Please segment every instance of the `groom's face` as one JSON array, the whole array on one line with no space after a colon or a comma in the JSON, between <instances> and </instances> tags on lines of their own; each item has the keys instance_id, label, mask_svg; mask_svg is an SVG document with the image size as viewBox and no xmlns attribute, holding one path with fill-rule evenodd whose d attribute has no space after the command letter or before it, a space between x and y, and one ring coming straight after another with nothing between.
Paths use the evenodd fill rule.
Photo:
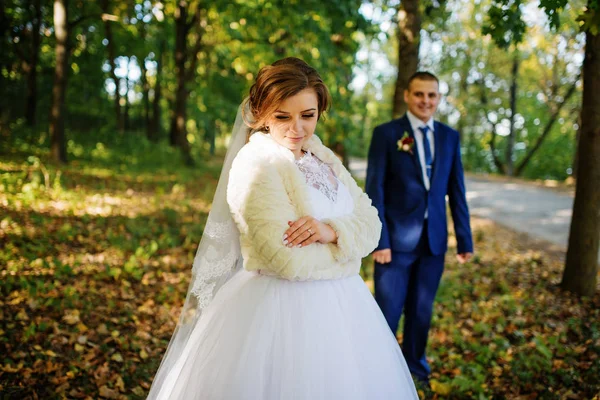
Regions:
<instances>
[{"instance_id":1,"label":"groom's face","mask_svg":"<svg viewBox=\"0 0 600 400\"><path fill-rule=\"evenodd\" d=\"M404 99L407 104L409 111L424 122L428 122L436 112L440 99L439 87L437 81L433 80L428 80L414 79L410 84L408 90L405 90L404 95Z\"/></svg>"}]
</instances>

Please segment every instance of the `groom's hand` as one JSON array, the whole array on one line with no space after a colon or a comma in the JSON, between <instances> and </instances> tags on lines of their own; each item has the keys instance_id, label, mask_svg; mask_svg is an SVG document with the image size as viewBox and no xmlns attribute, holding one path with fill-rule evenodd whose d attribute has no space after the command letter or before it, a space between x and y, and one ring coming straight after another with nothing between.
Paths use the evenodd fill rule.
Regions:
<instances>
[{"instance_id":1,"label":"groom's hand","mask_svg":"<svg viewBox=\"0 0 600 400\"><path fill-rule=\"evenodd\" d=\"M463 264L469 261L471 258L473 254L474 253L468 252L466 253L458 253L457 255L457 259L460 264Z\"/></svg>"},{"instance_id":2,"label":"groom's hand","mask_svg":"<svg viewBox=\"0 0 600 400\"><path fill-rule=\"evenodd\" d=\"M384 264L390 263L392 260L392 254L391 249L381 249L383 250L378 250L374 252L373 253L373 258L377 263Z\"/></svg>"}]
</instances>

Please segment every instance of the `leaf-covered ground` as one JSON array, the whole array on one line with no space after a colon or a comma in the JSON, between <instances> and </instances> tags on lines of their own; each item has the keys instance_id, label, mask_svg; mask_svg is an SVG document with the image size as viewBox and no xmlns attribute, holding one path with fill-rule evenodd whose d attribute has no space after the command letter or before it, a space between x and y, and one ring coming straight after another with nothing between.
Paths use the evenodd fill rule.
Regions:
<instances>
[{"instance_id":1,"label":"leaf-covered ground","mask_svg":"<svg viewBox=\"0 0 600 400\"><path fill-rule=\"evenodd\" d=\"M594 298L581 299L559 290L564 262L564 252L555 250L554 246L517 233L486 220L472 218L477 256L469 265L461 266L448 254L446 270L438 294L429 347L433 375L432 386L434 393L427 397L457 399L468 398L529 399L600 399L600 286Z\"/></svg>"},{"instance_id":2,"label":"leaf-covered ground","mask_svg":"<svg viewBox=\"0 0 600 400\"><path fill-rule=\"evenodd\" d=\"M144 399L173 329L187 288L191 264L208 211L221 159L202 154L196 169L183 168L176 152L134 140L134 146L124 138L120 146L69 143L69 152L78 158L67 167L58 169L45 161L48 155L33 143L17 142L13 147L0 149L0 395L7 399L103 398L116 399ZM600 295L582 300L557 290L562 270L561 254L540 243L483 220L473 219L477 256L472 263L460 267L450 256L438 297L429 346L433 372L432 392L421 392L422 397L439 398L591 399L600 394ZM363 273L369 285L372 262L367 258Z\"/></svg>"}]
</instances>

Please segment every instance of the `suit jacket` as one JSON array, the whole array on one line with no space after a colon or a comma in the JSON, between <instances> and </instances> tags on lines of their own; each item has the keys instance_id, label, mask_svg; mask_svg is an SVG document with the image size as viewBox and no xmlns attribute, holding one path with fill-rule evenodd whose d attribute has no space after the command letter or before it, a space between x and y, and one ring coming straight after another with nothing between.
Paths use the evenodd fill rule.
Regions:
<instances>
[{"instance_id":1,"label":"suit jacket","mask_svg":"<svg viewBox=\"0 0 600 400\"><path fill-rule=\"evenodd\" d=\"M414 134L406 114L402 118L377 126L374 130L368 158L366 190L378 212L383 225L380 239L377 249L390 249L400 252L413 252L419 242L423 228L425 212L428 209L428 237L430 248L433 254L444 254L447 249L447 240L446 195L448 196L457 240L458 253L472 252L473 248L469 214L465 193L464 176L460 152L459 133L441 122L434 121L434 138L435 154L429 191L425 188L416 143L412 148L412 154L398 149L398 142L405 132L414 139Z\"/></svg>"},{"instance_id":2,"label":"suit jacket","mask_svg":"<svg viewBox=\"0 0 600 400\"><path fill-rule=\"evenodd\" d=\"M255 133L234 159L230 172L227 190L227 201L240 234L240 244L245 268L251 271L258 270L290 280L315 280L340 278L359 274L361 258L366 256L376 247L381 231L381 224L375 209L367 195L362 191L334 153L324 145L315 134L304 147L331 167L340 181L349 189L355 207L350 214L322 220L335 230L338 236L337 244L326 244L316 243L300 248L289 248L283 244L283 234L288 228L287 221L294 221L303 216L313 215L309 194L309 188L304 176L295 164L293 153L279 144L266 133Z\"/></svg>"}]
</instances>

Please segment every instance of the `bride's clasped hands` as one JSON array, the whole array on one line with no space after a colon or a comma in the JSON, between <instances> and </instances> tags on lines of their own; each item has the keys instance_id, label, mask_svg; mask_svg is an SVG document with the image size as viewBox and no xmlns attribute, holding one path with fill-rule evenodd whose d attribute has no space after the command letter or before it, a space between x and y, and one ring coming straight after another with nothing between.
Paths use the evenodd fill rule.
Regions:
<instances>
[{"instance_id":1,"label":"bride's clasped hands","mask_svg":"<svg viewBox=\"0 0 600 400\"><path fill-rule=\"evenodd\" d=\"M317 242L323 244L333 243L334 245L337 241L337 235L334 229L328 225L311 216L305 216L295 221L288 221L289 228L286 231L283 236L283 244L290 248L297 247L304 247Z\"/></svg>"}]
</instances>

